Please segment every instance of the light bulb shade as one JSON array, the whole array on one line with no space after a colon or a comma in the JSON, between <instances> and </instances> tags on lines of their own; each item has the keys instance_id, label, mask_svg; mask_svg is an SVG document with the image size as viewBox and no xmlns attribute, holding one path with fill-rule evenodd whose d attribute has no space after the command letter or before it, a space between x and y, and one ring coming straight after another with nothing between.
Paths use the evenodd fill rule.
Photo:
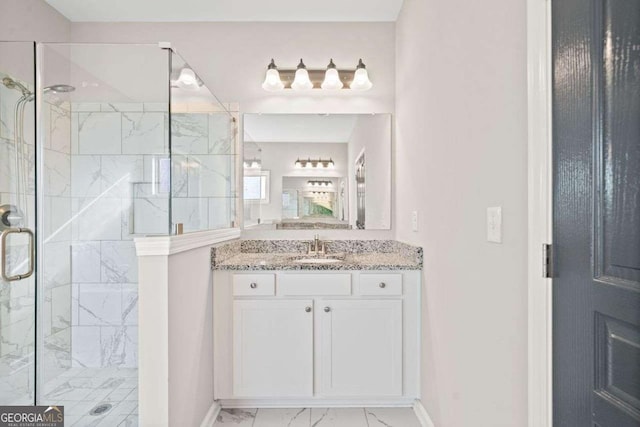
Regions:
<instances>
[{"instance_id":1,"label":"light bulb shade","mask_svg":"<svg viewBox=\"0 0 640 427\"><path fill-rule=\"evenodd\" d=\"M200 87L197 76L193 70L185 66L180 72L177 82L177 85L181 88L187 90L198 90Z\"/></svg>"},{"instance_id":2,"label":"light bulb shade","mask_svg":"<svg viewBox=\"0 0 640 427\"><path fill-rule=\"evenodd\" d=\"M326 71L324 80L322 84L321 83L321 88L325 90L338 90L343 88L343 84L340 78L337 68L328 68Z\"/></svg>"},{"instance_id":3,"label":"light bulb shade","mask_svg":"<svg viewBox=\"0 0 640 427\"><path fill-rule=\"evenodd\" d=\"M358 68L355 72L353 81L350 86L351 90L365 91L370 89L373 85L369 79L367 70L363 67L364 68Z\"/></svg>"},{"instance_id":4,"label":"light bulb shade","mask_svg":"<svg viewBox=\"0 0 640 427\"><path fill-rule=\"evenodd\" d=\"M295 90L302 91L309 90L313 88L313 84L310 80L308 72L305 68L301 68L299 67L296 71L294 80L292 84L291 83L291 88Z\"/></svg>"},{"instance_id":5,"label":"light bulb shade","mask_svg":"<svg viewBox=\"0 0 640 427\"><path fill-rule=\"evenodd\" d=\"M281 80L278 70L273 68L267 70L265 79L262 85L262 88L267 91L278 91L284 89L284 84Z\"/></svg>"},{"instance_id":6,"label":"light bulb shade","mask_svg":"<svg viewBox=\"0 0 640 427\"><path fill-rule=\"evenodd\" d=\"M197 83L197 79L195 73L192 69L188 68L183 68L180 73L179 77L179 81L180 81L185 84L190 85L195 84Z\"/></svg>"}]
</instances>

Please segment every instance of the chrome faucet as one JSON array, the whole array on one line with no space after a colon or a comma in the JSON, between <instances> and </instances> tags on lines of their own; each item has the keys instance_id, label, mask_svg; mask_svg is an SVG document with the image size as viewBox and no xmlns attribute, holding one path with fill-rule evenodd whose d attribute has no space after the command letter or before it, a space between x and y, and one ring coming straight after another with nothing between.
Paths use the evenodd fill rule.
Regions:
<instances>
[{"instance_id":1,"label":"chrome faucet","mask_svg":"<svg viewBox=\"0 0 640 427\"><path fill-rule=\"evenodd\" d=\"M322 242L320 239L319 234L316 234L313 241L308 243L308 255L317 255L317 256L326 254L325 253L325 243L327 242Z\"/></svg>"}]
</instances>

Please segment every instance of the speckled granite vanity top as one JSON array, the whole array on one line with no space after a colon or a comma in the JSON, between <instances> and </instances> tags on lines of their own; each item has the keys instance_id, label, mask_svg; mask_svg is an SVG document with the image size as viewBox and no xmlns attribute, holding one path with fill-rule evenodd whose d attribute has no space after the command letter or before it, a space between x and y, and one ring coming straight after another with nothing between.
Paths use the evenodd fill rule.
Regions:
<instances>
[{"instance_id":1,"label":"speckled granite vanity top","mask_svg":"<svg viewBox=\"0 0 640 427\"><path fill-rule=\"evenodd\" d=\"M237 241L212 248L211 262L213 270L247 270L251 271L262 270L421 270L423 265L423 253L422 248L390 240L339 240L326 242L326 254L322 256L307 255L308 241L304 240L244 240Z\"/></svg>"}]
</instances>

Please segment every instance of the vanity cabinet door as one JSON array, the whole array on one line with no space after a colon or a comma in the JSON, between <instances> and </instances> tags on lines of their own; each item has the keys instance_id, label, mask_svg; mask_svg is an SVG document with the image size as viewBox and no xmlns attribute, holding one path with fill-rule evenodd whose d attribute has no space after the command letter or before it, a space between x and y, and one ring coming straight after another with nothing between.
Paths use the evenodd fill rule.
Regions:
<instances>
[{"instance_id":1,"label":"vanity cabinet door","mask_svg":"<svg viewBox=\"0 0 640 427\"><path fill-rule=\"evenodd\" d=\"M233 310L233 389L235 397L295 397L312 396L313 390L313 300L235 300Z\"/></svg>"},{"instance_id":2,"label":"vanity cabinet door","mask_svg":"<svg viewBox=\"0 0 640 427\"><path fill-rule=\"evenodd\" d=\"M318 302L317 309L321 311L316 315L321 319L321 338L320 347L322 394L326 396L402 396L402 300L323 300Z\"/></svg>"}]
</instances>

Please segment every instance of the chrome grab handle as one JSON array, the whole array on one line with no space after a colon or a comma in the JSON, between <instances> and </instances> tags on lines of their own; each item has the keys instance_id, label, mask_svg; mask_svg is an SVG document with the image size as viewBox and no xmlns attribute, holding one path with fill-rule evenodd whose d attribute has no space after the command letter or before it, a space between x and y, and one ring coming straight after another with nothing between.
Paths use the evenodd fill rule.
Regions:
<instances>
[{"instance_id":1,"label":"chrome grab handle","mask_svg":"<svg viewBox=\"0 0 640 427\"><path fill-rule=\"evenodd\" d=\"M7 228L2 233L0 238L2 255L1 268L1 276L3 280L7 282L18 281L29 277L34 273L35 265L35 239L34 234L29 228ZM10 234L20 234L25 232L29 238L29 261L28 270L24 273L11 276L7 275L7 239Z\"/></svg>"}]
</instances>

